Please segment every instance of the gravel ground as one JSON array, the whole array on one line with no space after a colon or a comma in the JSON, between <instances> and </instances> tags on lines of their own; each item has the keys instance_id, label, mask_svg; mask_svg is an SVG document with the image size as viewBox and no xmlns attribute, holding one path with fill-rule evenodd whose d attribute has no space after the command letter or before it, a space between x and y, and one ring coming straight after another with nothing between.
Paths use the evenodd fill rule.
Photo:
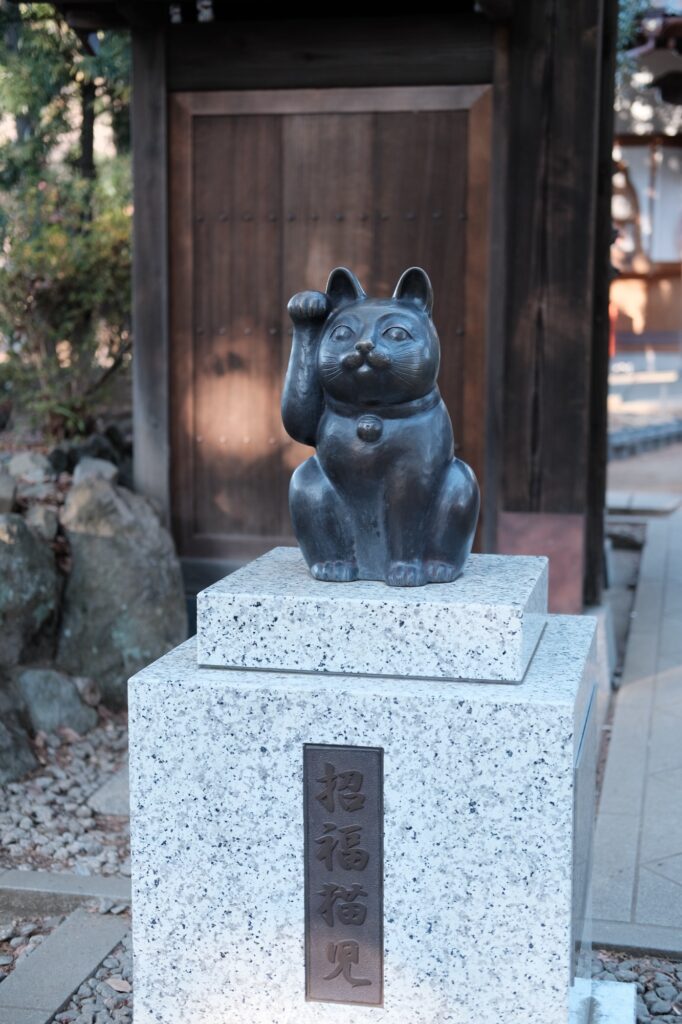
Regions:
<instances>
[{"instance_id":1,"label":"gravel ground","mask_svg":"<svg viewBox=\"0 0 682 1024\"><path fill-rule=\"evenodd\" d=\"M637 982L639 994L637 1024L682 1024L682 963L659 958L639 957L608 951L596 951L593 957L593 975L598 978L612 981ZM133 1024L132 961L131 937L127 935L123 942L105 961L93 977L82 984L67 1008L54 1017L55 1024Z\"/></svg>"},{"instance_id":2,"label":"gravel ground","mask_svg":"<svg viewBox=\"0 0 682 1024\"><path fill-rule=\"evenodd\" d=\"M95 815L86 802L123 764L127 753L127 730L123 721L110 719L83 738L65 729L58 734L38 738L37 751L43 765L27 778L0 790L0 868L11 868L73 871L80 874L130 874L128 819ZM637 1024L682 1024L682 961L597 950L593 957L593 974L595 978L638 983ZM83 983L66 1008L54 1017L55 1024L133 1024L132 943L128 935L90 980ZM64 918L60 916L0 923L0 983L14 967L18 959L31 953ZM100 912L126 913L125 906L97 906Z\"/></svg>"},{"instance_id":3,"label":"gravel ground","mask_svg":"<svg viewBox=\"0 0 682 1024\"><path fill-rule=\"evenodd\" d=\"M94 976L82 984L66 1008L54 1017L54 1022L61 1024L131 1024L133 1018L132 975L132 944L129 932L121 944L106 958Z\"/></svg>"},{"instance_id":4,"label":"gravel ground","mask_svg":"<svg viewBox=\"0 0 682 1024\"><path fill-rule=\"evenodd\" d=\"M637 1024L682 1024L682 961L674 961L657 957L643 956L607 951L595 951L593 958L593 977L605 980L637 983Z\"/></svg>"},{"instance_id":5,"label":"gravel ground","mask_svg":"<svg viewBox=\"0 0 682 1024\"><path fill-rule=\"evenodd\" d=\"M21 958L28 955L39 946L54 928L64 921L63 916L39 917L16 920L7 924L0 924L0 983L8 976Z\"/></svg>"},{"instance_id":6,"label":"gravel ground","mask_svg":"<svg viewBox=\"0 0 682 1024\"><path fill-rule=\"evenodd\" d=\"M68 729L60 730L59 734L38 736L36 747L42 766L21 782L9 784L0 790L0 868L16 868L28 870L70 871L79 874L130 875L128 820L123 818L96 815L87 804L88 799L124 764L127 750L127 729L124 723L112 718L82 738Z\"/></svg>"}]
</instances>

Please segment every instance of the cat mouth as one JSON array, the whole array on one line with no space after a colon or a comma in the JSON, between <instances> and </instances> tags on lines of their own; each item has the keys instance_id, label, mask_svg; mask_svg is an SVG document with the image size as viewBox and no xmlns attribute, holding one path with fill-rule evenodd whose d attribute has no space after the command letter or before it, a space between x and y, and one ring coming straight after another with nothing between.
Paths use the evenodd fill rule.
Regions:
<instances>
[{"instance_id":1,"label":"cat mouth","mask_svg":"<svg viewBox=\"0 0 682 1024\"><path fill-rule=\"evenodd\" d=\"M351 370L356 370L360 373L366 374L373 369L382 369L386 367L390 364L390 357L384 353L374 350L366 354L358 352L351 352L342 358L341 363L344 369Z\"/></svg>"}]
</instances>

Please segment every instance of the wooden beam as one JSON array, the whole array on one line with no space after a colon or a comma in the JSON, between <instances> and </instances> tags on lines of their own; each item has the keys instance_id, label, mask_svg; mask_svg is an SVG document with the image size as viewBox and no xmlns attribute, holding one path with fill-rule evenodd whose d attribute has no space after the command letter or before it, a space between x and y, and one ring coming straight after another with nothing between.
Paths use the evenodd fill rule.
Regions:
<instances>
[{"instance_id":1,"label":"wooden beam","mask_svg":"<svg viewBox=\"0 0 682 1024\"><path fill-rule=\"evenodd\" d=\"M168 19L168 13L166 5L162 8L157 4L135 2L128 0L128 2L116 2L115 7L118 14L132 30L146 29L151 27L164 25Z\"/></svg>"},{"instance_id":2,"label":"wooden beam","mask_svg":"<svg viewBox=\"0 0 682 1024\"><path fill-rule=\"evenodd\" d=\"M469 12L454 18L413 18L385 17L269 20L265 21L217 21L209 26L196 23L170 27L168 35L168 91L366 86L379 85L481 84L492 81L494 27L483 17Z\"/></svg>"},{"instance_id":3,"label":"wooden beam","mask_svg":"<svg viewBox=\"0 0 682 1024\"><path fill-rule=\"evenodd\" d=\"M69 26L77 33L89 33L104 29L118 29L126 27L126 23L113 8L104 10L85 8L74 9L69 5L60 5L58 8Z\"/></svg>"},{"instance_id":4,"label":"wooden beam","mask_svg":"<svg viewBox=\"0 0 682 1024\"><path fill-rule=\"evenodd\" d=\"M167 523L170 509L169 480L168 313L167 137L165 34L160 30L144 30L133 33L133 86L132 117L134 189L133 327L134 333L133 388L134 425L134 477L136 489L153 500Z\"/></svg>"},{"instance_id":5,"label":"wooden beam","mask_svg":"<svg viewBox=\"0 0 682 1024\"><path fill-rule=\"evenodd\" d=\"M111 28L117 29L124 28L138 29L165 24L168 18L168 2L159 3L148 0L136 0L136 2L122 2L90 0L65 0L52 4L73 30L90 32Z\"/></svg>"},{"instance_id":6,"label":"wooden beam","mask_svg":"<svg viewBox=\"0 0 682 1024\"><path fill-rule=\"evenodd\" d=\"M596 249L594 283L588 443L586 550L584 593L587 604L600 603L604 581L604 527L606 496L608 445L608 424L607 409L609 354L609 314L610 252L612 235L611 199L613 131L614 123L613 113L617 40L618 0L604 0L601 41L601 78L599 100L599 125L595 244Z\"/></svg>"},{"instance_id":7,"label":"wooden beam","mask_svg":"<svg viewBox=\"0 0 682 1024\"><path fill-rule=\"evenodd\" d=\"M514 8L514 0L479 0L475 5L475 9L479 10L491 20L498 23L507 23L512 19Z\"/></svg>"},{"instance_id":8,"label":"wooden beam","mask_svg":"<svg viewBox=\"0 0 682 1024\"><path fill-rule=\"evenodd\" d=\"M509 168L508 190L507 287L503 460L503 508L509 511L585 514L588 465L589 406L594 294L593 290L599 108L595 101L601 85L601 25L603 0L530 0L516 6L510 31Z\"/></svg>"},{"instance_id":9,"label":"wooden beam","mask_svg":"<svg viewBox=\"0 0 682 1024\"><path fill-rule=\"evenodd\" d=\"M507 327L507 228L509 176L508 167L510 156L508 141L510 92L509 83L509 34L506 27L498 27L495 34L495 62L493 86L493 126L491 144L491 164L489 282L487 290L488 312L488 398L485 413L487 444L485 478L489 503L496 512L501 508L502 461L504 456L503 433L504 398L504 367ZM493 552L499 550L498 515L487 514L482 537L482 550Z\"/></svg>"}]
</instances>

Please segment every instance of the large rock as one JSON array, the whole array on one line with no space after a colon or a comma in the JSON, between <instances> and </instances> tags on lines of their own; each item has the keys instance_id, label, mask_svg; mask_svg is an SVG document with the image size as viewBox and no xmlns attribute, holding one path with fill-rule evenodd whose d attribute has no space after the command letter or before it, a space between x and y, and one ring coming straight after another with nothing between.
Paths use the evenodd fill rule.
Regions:
<instances>
[{"instance_id":1,"label":"large rock","mask_svg":"<svg viewBox=\"0 0 682 1024\"><path fill-rule=\"evenodd\" d=\"M44 454L32 451L26 451L15 454L10 460L7 466L9 473L16 479L20 479L30 483L43 483L52 476L52 468L48 459Z\"/></svg>"},{"instance_id":2,"label":"large rock","mask_svg":"<svg viewBox=\"0 0 682 1024\"><path fill-rule=\"evenodd\" d=\"M0 669L0 785L14 781L37 767L37 762L30 744L23 716L23 702L11 678Z\"/></svg>"},{"instance_id":3,"label":"large rock","mask_svg":"<svg viewBox=\"0 0 682 1024\"><path fill-rule=\"evenodd\" d=\"M16 492L16 483L14 478L4 468L0 467L0 514L6 514L11 513L14 507Z\"/></svg>"},{"instance_id":4,"label":"large rock","mask_svg":"<svg viewBox=\"0 0 682 1024\"><path fill-rule=\"evenodd\" d=\"M33 504L27 511L24 517L27 524L40 538L49 544L54 541L58 530L58 517L57 510L53 506L42 504Z\"/></svg>"},{"instance_id":5,"label":"large rock","mask_svg":"<svg viewBox=\"0 0 682 1024\"><path fill-rule=\"evenodd\" d=\"M57 616L59 582L53 552L28 527L19 514L0 515L0 665L13 665L23 660L32 660L50 653Z\"/></svg>"},{"instance_id":6,"label":"large rock","mask_svg":"<svg viewBox=\"0 0 682 1024\"><path fill-rule=\"evenodd\" d=\"M78 485L88 478L99 477L114 483L118 480L118 467L109 460L88 456L84 456L78 463L75 468L73 476L73 484Z\"/></svg>"},{"instance_id":7,"label":"large rock","mask_svg":"<svg viewBox=\"0 0 682 1024\"><path fill-rule=\"evenodd\" d=\"M72 568L64 595L57 662L68 673L95 678L100 687L105 703L116 708L125 704L127 677L186 638L187 633L186 610L180 569L170 536L149 503L143 498L100 478L89 478L71 489L61 513L61 523L71 546Z\"/></svg>"},{"instance_id":8,"label":"large rock","mask_svg":"<svg viewBox=\"0 0 682 1024\"><path fill-rule=\"evenodd\" d=\"M81 734L86 733L97 724L98 716L94 708L84 703L80 693L80 689L75 680L61 672L47 668L26 668L19 671L16 676L16 684L23 700L27 716L33 729L37 731L53 732L61 726L66 726Z\"/></svg>"}]
</instances>

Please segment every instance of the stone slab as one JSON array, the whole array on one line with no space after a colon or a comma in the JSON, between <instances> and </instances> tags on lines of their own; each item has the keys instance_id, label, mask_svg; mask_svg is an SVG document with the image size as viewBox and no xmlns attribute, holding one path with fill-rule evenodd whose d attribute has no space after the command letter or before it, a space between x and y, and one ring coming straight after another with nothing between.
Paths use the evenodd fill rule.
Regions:
<instances>
[{"instance_id":1,"label":"stone slab","mask_svg":"<svg viewBox=\"0 0 682 1024\"><path fill-rule=\"evenodd\" d=\"M649 518L622 681L617 697L596 831L594 877L595 943L615 948L682 956L682 872L675 869L682 861L682 827L677 809L682 778L682 650L680 625L682 605L682 513L674 512L669 518Z\"/></svg>"},{"instance_id":2,"label":"stone slab","mask_svg":"<svg viewBox=\"0 0 682 1024\"><path fill-rule=\"evenodd\" d=\"M653 924L649 925L630 921L616 921L593 918L593 947L640 953L679 957L682 955L682 927L670 928Z\"/></svg>"},{"instance_id":3,"label":"stone slab","mask_svg":"<svg viewBox=\"0 0 682 1024\"><path fill-rule=\"evenodd\" d=\"M129 817L129 775L127 765L112 777L90 797L88 804L97 814L106 815Z\"/></svg>"},{"instance_id":4,"label":"stone slab","mask_svg":"<svg viewBox=\"0 0 682 1024\"><path fill-rule=\"evenodd\" d=\"M83 876L67 873L56 873L41 871L23 871L11 869L0 873L0 907L5 911L19 915L68 913L89 899L109 899L119 903L130 903L130 879L95 875Z\"/></svg>"},{"instance_id":5,"label":"stone slab","mask_svg":"<svg viewBox=\"0 0 682 1024\"><path fill-rule=\"evenodd\" d=\"M49 1019L43 1010L27 1010L14 1007L8 1009L0 1006L0 1024L46 1024Z\"/></svg>"},{"instance_id":6,"label":"stone slab","mask_svg":"<svg viewBox=\"0 0 682 1024\"><path fill-rule=\"evenodd\" d=\"M546 622L548 566L546 557L471 555L460 578L451 584L434 584L416 588L391 588L380 582L329 583L313 580L297 547L275 549L201 592L197 597L198 659L200 665L256 669L512 682L522 680Z\"/></svg>"},{"instance_id":7,"label":"stone slab","mask_svg":"<svg viewBox=\"0 0 682 1024\"><path fill-rule=\"evenodd\" d=\"M35 1017L36 1024L47 1024L79 987L81 983L96 971L102 961L121 940L129 928L129 921L118 918L88 913L80 909L75 911L29 956L19 961L15 969L0 985L0 1011L14 1023L21 1021L20 1010L30 1024L34 1024L31 1012Z\"/></svg>"},{"instance_id":8,"label":"stone slab","mask_svg":"<svg viewBox=\"0 0 682 1024\"><path fill-rule=\"evenodd\" d=\"M637 514L656 515L663 515L672 513L682 504L682 496L676 493L662 492L639 492L634 494L630 506L630 511Z\"/></svg>"},{"instance_id":9,"label":"stone slab","mask_svg":"<svg viewBox=\"0 0 682 1024\"><path fill-rule=\"evenodd\" d=\"M636 1024L636 984L596 980L576 979L572 1000L570 1024Z\"/></svg>"},{"instance_id":10,"label":"stone slab","mask_svg":"<svg viewBox=\"0 0 682 1024\"><path fill-rule=\"evenodd\" d=\"M188 1018L195 1024L318 1024L358 1024L372 1020L386 1024L468 1024L472 1021L502 1021L506 1024L567 1024L572 943L574 759L587 730L584 721L594 690L594 619L552 617L521 686L352 676L331 677L197 667L194 643L186 643L131 679L129 690L136 1024L173 1024ZM302 760L304 742L380 747L384 750L384 1006L361 1007L305 1001Z\"/></svg>"},{"instance_id":11,"label":"stone slab","mask_svg":"<svg viewBox=\"0 0 682 1024\"><path fill-rule=\"evenodd\" d=\"M593 877L593 909L595 916L602 917L607 914L612 918L624 921L630 920L632 912L633 890L637 867L637 840L638 822L636 816L625 814L613 814L602 811L598 817L595 831ZM618 849L618 857L613 856L614 849Z\"/></svg>"}]
</instances>

